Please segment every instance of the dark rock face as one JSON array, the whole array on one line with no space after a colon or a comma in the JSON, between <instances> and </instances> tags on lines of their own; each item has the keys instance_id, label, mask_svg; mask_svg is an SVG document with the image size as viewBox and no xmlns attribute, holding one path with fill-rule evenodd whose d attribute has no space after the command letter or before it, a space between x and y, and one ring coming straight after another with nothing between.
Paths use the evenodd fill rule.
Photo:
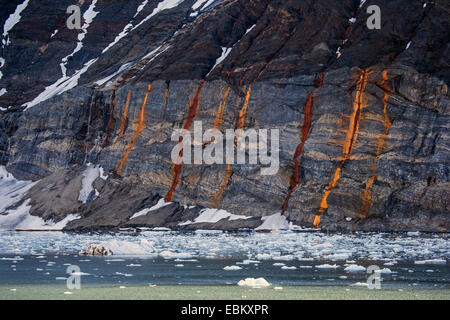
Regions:
<instances>
[{"instance_id":1,"label":"dark rock face","mask_svg":"<svg viewBox=\"0 0 450 320\"><path fill-rule=\"evenodd\" d=\"M320 226L329 230L448 231L450 223L448 194L450 189L449 174L449 5L447 1L370 0L362 6L355 0L282 0L150 1L142 7L143 1L80 1L83 14L90 8L98 12L86 30L81 49L64 61L76 48L81 31L65 28L66 10L72 1L30 1L19 22L8 33L10 43L2 48L3 66L0 87L8 90L0 98L0 162L19 179L41 180L30 192L32 214L59 222L67 215L78 213L82 218L69 223L66 229L81 230L126 227L148 227L237 229L259 227L262 217L280 212L296 224L309 227L320 218ZM262 176L259 165L185 165L180 168L178 183L171 159L173 130L195 121L202 121L203 129L280 129L280 169L275 176ZM100 165L109 175L108 180L96 179L94 186L100 195L84 204L78 200L86 163ZM225 220L210 224L180 225L197 217L201 209L216 206L236 214L256 217L244 220ZM380 30L369 30L366 25L368 5L377 5L381 8L382 26ZM149 214L131 219L134 213L154 206L174 188L173 203ZM0 5L2 26L20 2ZM225 52L230 52L217 66L217 59ZM67 69L65 79L61 64Z\"/></svg>"}]
</instances>

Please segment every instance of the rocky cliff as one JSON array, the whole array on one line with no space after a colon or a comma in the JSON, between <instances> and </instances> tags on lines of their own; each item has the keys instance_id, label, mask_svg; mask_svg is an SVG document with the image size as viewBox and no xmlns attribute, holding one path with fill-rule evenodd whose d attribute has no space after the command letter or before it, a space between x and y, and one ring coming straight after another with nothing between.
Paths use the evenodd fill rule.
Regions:
<instances>
[{"instance_id":1,"label":"rocky cliff","mask_svg":"<svg viewBox=\"0 0 450 320\"><path fill-rule=\"evenodd\" d=\"M214 228L225 229L254 228L270 222L336 230L431 231L448 232L450 224L449 205L449 38L449 1L393 0L136 0L129 1L79 0L82 17L80 29L68 29L66 9L75 0L20 0L0 2L0 23L3 27L0 77L0 163L18 180L36 180L29 190L3 209L3 216L11 215L26 204L28 214L56 223L77 214L64 228L78 230L126 227ZM261 165L174 165L171 159L173 130L177 128L191 129L193 121L202 121L203 129L280 129L280 167L276 175L266 176L260 174ZM381 10L381 29L369 29L367 7L377 5ZM18 227L19 219L8 227Z\"/></svg>"}]
</instances>

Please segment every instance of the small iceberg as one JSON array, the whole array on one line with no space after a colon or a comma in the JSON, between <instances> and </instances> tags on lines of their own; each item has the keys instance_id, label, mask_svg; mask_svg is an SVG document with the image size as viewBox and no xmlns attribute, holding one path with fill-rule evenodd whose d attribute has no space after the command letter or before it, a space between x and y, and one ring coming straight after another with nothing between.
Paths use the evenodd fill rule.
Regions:
<instances>
[{"instance_id":1,"label":"small iceberg","mask_svg":"<svg viewBox=\"0 0 450 320\"><path fill-rule=\"evenodd\" d=\"M270 283L263 278L261 277L256 279L254 278L246 278L245 280L241 280L238 282L238 286L244 286L256 288L266 287L270 286Z\"/></svg>"}]
</instances>

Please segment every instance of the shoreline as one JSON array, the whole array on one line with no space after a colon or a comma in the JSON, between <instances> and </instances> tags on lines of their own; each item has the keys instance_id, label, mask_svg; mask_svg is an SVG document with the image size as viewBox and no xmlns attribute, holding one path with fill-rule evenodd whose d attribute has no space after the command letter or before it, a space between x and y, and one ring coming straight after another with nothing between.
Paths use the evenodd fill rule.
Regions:
<instances>
[{"instance_id":1,"label":"shoreline","mask_svg":"<svg viewBox=\"0 0 450 320\"><path fill-rule=\"evenodd\" d=\"M443 288L385 288L372 290L361 287L337 286L287 286L276 291L274 287L264 288L251 288L234 286L204 285L194 285L130 286L102 286L90 285L83 287L79 290L69 290L63 285L38 285L0 285L0 300L135 300L257 300L377 300L450 300L450 290Z\"/></svg>"}]
</instances>

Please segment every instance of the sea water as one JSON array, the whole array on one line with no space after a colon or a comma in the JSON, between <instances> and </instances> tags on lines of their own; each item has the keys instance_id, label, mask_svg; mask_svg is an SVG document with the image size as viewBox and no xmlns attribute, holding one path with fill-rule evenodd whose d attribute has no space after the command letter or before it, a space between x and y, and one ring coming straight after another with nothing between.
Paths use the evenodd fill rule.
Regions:
<instances>
[{"instance_id":1,"label":"sea water","mask_svg":"<svg viewBox=\"0 0 450 320\"><path fill-rule=\"evenodd\" d=\"M448 265L450 255L449 234L429 234L349 233L339 233L276 231L270 233L206 231L185 232L165 231L148 231L135 234L110 233L96 234L80 234L60 232L30 232L0 231L0 286L7 287L26 285L65 286L68 277L67 268L73 266L79 267L82 286L126 287L131 286L210 286L234 288L241 279L262 277L274 288L312 287L310 286L351 288L358 287L367 287L370 267L380 269L381 287L402 290L422 288L450 291L450 269ZM111 256L100 257L81 256L78 251L99 243L109 248L115 253Z\"/></svg>"}]
</instances>

